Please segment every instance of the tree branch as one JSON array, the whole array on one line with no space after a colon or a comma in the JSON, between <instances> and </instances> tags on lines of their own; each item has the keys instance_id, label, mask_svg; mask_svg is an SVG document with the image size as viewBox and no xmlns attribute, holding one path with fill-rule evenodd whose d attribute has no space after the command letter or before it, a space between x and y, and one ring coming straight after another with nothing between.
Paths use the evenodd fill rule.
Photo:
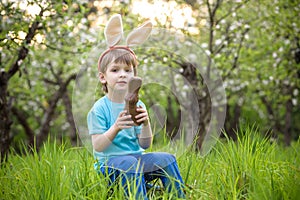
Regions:
<instances>
[{"instance_id":1,"label":"tree branch","mask_svg":"<svg viewBox=\"0 0 300 200\"><path fill-rule=\"evenodd\" d=\"M26 36L23 44L20 49L18 53L18 57L14 63L12 65L8 71L8 79L10 79L20 68L21 64L23 61L27 56L29 51L27 47L30 44L34 37L40 23L39 18L38 16L35 21L33 23L29 28L28 32ZM40 18L43 14L43 10L42 8L39 14Z\"/></svg>"},{"instance_id":2,"label":"tree branch","mask_svg":"<svg viewBox=\"0 0 300 200\"><path fill-rule=\"evenodd\" d=\"M76 54L74 55L78 54L82 54L84 52L82 51L70 51L60 48L55 47L50 45L51 44L41 43L44 45L48 48L52 50L58 51L63 53L72 54Z\"/></svg>"},{"instance_id":3,"label":"tree branch","mask_svg":"<svg viewBox=\"0 0 300 200\"><path fill-rule=\"evenodd\" d=\"M229 24L227 25L225 31L226 29L225 34L225 38L223 42L218 46L217 47L214 53L215 53L215 55L217 54L225 47L224 42L225 41L229 42L228 43L227 45L229 45L231 41L231 37L230 39L229 34L230 25Z\"/></svg>"},{"instance_id":4,"label":"tree branch","mask_svg":"<svg viewBox=\"0 0 300 200\"><path fill-rule=\"evenodd\" d=\"M52 97L49 102L49 106L46 110L42 123L41 128L37 137L37 142L36 147L38 150L45 139L46 139L49 133L50 127L50 123L52 120L55 110L57 106L58 101L62 98L64 94L67 90L67 87L71 81L76 79L77 75L76 72L75 74L71 74L66 81L60 84L60 87Z\"/></svg>"},{"instance_id":5,"label":"tree branch","mask_svg":"<svg viewBox=\"0 0 300 200\"><path fill-rule=\"evenodd\" d=\"M19 122L22 126L28 138L28 145L29 147L33 147L34 143L34 135L35 135L33 130L31 128L27 121L27 119L25 113L14 106L11 109L12 112L16 117Z\"/></svg>"},{"instance_id":6,"label":"tree branch","mask_svg":"<svg viewBox=\"0 0 300 200\"><path fill-rule=\"evenodd\" d=\"M209 4L209 0L207 0L206 3L208 9L209 17L209 23L210 21L209 28L209 38L208 49L211 54L214 54L213 46L214 36L214 29L213 27L215 26L214 21L215 21L215 17L217 10L221 4L222 0L217 0L216 4L215 5L212 10L210 3ZM208 80L210 79L211 65L211 59L209 59L208 62L206 76L206 80Z\"/></svg>"},{"instance_id":7,"label":"tree branch","mask_svg":"<svg viewBox=\"0 0 300 200\"><path fill-rule=\"evenodd\" d=\"M250 30L248 27L247 30L246 28L242 34L242 36L238 46L237 53L233 60L232 66L231 67L228 71L225 76L222 77L224 81L227 77L229 77L232 72L236 67L237 69L237 64L239 59L240 53L242 46L243 42L245 38L246 33Z\"/></svg>"},{"instance_id":8,"label":"tree branch","mask_svg":"<svg viewBox=\"0 0 300 200\"><path fill-rule=\"evenodd\" d=\"M221 21L226 18L230 15L233 13L231 12L234 12L241 8L244 4L248 2L247 0L245 3L239 5L232 9L227 13L221 17L217 20L216 21L216 25L220 23L220 21Z\"/></svg>"}]
</instances>

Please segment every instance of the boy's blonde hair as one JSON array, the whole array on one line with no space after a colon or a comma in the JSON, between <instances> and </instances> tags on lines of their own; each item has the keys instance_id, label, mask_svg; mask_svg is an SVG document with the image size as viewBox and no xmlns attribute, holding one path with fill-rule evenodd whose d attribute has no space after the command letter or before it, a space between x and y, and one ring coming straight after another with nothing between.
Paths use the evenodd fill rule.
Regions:
<instances>
[{"instance_id":1,"label":"boy's blonde hair","mask_svg":"<svg viewBox=\"0 0 300 200\"><path fill-rule=\"evenodd\" d=\"M125 64L128 66L132 66L134 71L134 76L138 75L137 74L137 72L136 68L138 64L138 62L134 53L132 50L129 50L125 48L112 48L114 49L109 49L109 51L104 52L100 57L98 61L98 72L101 73L105 73L109 65L114 62L114 63L118 63ZM102 87L103 90L106 94L108 91L106 84L103 84Z\"/></svg>"}]
</instances>

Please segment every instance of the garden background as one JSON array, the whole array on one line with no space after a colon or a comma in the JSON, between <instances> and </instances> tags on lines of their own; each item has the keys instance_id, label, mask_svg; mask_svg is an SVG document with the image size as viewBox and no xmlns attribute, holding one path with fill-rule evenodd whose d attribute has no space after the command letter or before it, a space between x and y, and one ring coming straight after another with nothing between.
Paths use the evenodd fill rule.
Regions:
<instances>
[{"instance_id":1,"label":"garden background","mask_svg":"<svg viewBox=\"0 0 300 200\"><path fill-rule=\"evenodd\" d=\"M93 157L80 138L72 106L74 100L74 89L80 78L89 76L91 62L95 61L91 55L100 55L102 51L97 52L97 47L104 42L103 30L106 22L114 13L122 14L124 31L130 31L146 20L151 20L157 30L166 30L171 34L162 40L161 47L136 50L140 63L139 72L147 71L147 77L154 77L158 74L168 77L171 91L162 84L149 84L142 88L140 97L153 111L155 137L153 145L150 150L158 150L168 145L168 151L177 155L182 173L188 186L187 193L190 199L296 199L300 194L299 144L300 120L299 104L300 76L300 26L299 21L300 5L298 1L270 0L261 1L247 0L227 1L223 0L156 1L128 0L118 1L72 0L56 1L34 0L3 0L0 4L1 29L0 34L0 135L1 160L0 199L106 199L109 192L105 183L105 178L97 176L92 169ZM224 125L218 129L221 133L212 149L207 153L201 154L205 136L212 120L213 113L224 113ZM227 96L212 101L212 92L208 86L217 71L221 78L211 84L223 87ZM190 137L190 129L181 129L182 116L191 121L198 117L196 134ZM179 103L178 95L189 96L190 90L184 91L187 82L193 93L193 102L187 101L183 104ZM199 48L207 60L200 63L192 60ZM172 198L163 193L152 197L167 199ZM186 38L183 42L173 37L175 33ZM123 199L116 191L111 198ZM185 82L177 81L178 75L184 78ZM185 47L192 43L191 48Z\"/></svg>"}]
</instances>

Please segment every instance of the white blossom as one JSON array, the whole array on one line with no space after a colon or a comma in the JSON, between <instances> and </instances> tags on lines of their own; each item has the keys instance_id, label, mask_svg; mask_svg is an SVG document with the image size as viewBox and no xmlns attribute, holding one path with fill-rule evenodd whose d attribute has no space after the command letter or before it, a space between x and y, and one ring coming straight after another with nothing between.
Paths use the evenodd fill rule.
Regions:
<instances>
[{"instance_id":1,"label":"white blossom","mask_svg":"<svg viewBox=\"0 0 300 200\"><path fill-rule=\"evenodd\" d=\"M203 48L207 48L208 46L208 44L206 43L202 43L201 46Z\"/></svg>"},{"instance_id":2,"label":"white blossom","mask_svg":"<svg viewBox=\"0 0 300 200\"><path fill-rule=\"evenodd\" d=\"M297 99L293 98L292 100L292 104L295 106L298 104Z\"/></svg>"}]
</instances>

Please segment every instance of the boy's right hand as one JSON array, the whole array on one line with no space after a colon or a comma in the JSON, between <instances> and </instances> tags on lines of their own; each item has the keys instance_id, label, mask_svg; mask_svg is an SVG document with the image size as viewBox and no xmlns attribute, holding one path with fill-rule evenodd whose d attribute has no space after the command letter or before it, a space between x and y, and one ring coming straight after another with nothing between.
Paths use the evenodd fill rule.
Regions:
<instances>
[{"instance_id":1,"label":"boy's right hand","mask_svg":"<svg viewBox=\"0 0 300 200\"><path fill-rule=\"evenodd\" d=\"M117 119L116 120L115 124L114 124L118 130L119 131L123 129L127 129L132 127L133 125L134 127L134 123L132 119L131 120L131 115L128 115L126 110L125 110L121 112L120 113Z\"/></svg>"}]
</instances>

